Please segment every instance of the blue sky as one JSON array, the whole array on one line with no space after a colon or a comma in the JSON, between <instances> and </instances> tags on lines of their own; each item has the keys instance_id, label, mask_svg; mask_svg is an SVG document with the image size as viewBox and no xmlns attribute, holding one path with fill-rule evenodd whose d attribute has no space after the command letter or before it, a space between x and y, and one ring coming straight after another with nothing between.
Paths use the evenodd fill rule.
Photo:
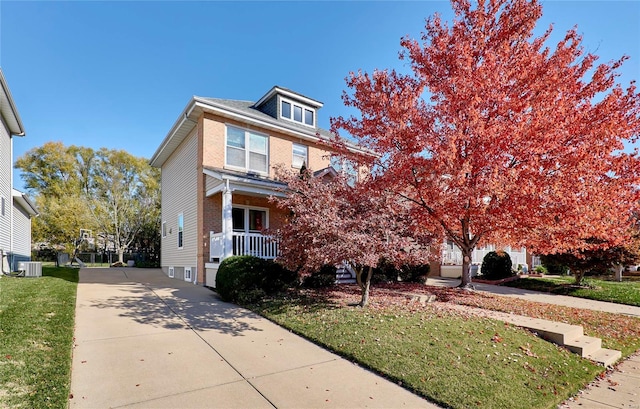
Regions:
<instances>
[{"instance_id":1,"label":"blue sky","mask_svg":"<svg viewBox=\"0 0 640 409\"><path fill-rule=\"evenodd\" d=\"M257 100L275 84L286 87L325 103L318 117L320 127L329 128L329 117L347 114L340 97L345 85L344 79L350 71L392 68L407 70L397 58L400 38L406 34L417 38L423 29L425 18L438 11L447 21L452 19L449 1L263 2L179 1L21 1L1 0L0 5L0 62L28 136L14 139L14 158L48 141L61 141L67 145L124 149L135 155L150 158L192 95L234 99ZM630 58L620 71L620 82L625 86L633 79L640 79L640 1L569 1L547 0L542 2L544 15L536 27L539 34L553 22L555 41L576 24L582 36L585 49L600 56L603 63L627 54ZM24 185L15 171L14 183L19 189Z\"/></svg>"}]
</instances>

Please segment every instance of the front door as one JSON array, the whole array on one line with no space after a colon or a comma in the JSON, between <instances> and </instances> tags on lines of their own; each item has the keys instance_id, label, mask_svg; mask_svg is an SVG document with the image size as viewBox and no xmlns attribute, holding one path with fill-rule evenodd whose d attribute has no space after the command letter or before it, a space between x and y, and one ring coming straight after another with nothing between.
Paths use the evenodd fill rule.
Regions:
<instances>
[{"instance_id":1,"label":"front door","mask_svg":"<svg viewBox=\"0 0 640 409\"><path fill-rule=\"evenodd\" d=\"M266 209L260 209L245 207L232 207L232 218L234 235L233 244L234 255L255 254L258 249L253 247L257 246L258 241L249 239L250 234L260 234L264 229L268 228L268 213Z\"/></svg>"}]
</instances>

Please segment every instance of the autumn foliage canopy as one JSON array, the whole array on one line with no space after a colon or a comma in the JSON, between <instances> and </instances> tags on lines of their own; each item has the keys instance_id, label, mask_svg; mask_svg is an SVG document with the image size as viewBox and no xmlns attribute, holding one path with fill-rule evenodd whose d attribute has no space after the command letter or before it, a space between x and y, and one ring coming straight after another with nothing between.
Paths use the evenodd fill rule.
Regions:
<instances>
[{"instance_id":1,"label":"autumn foliage canopy","mask_svg":"<svg viewBox=\"0 0 640 409\"><path fill-rule=\"evenodd\" d=\"M596 65L597 56L583 51L577 29L569 30L557 44L551 44L552 26L538 38L532 33L543 9L537 0L480 0L477 4L464 0L451 0L455 18L449 25L436 15L428 19L421 39L402 38L400 57L412 67L408 74L390 70L351 73L347 79L348 91L342 96L346 105L357 109L360 114L331 120L334 134L345 133L378 156L353 156L337 138L334 146L346 156L372 169L371 189L390 192L411 202L411 219L445 239L452 240L468 258L479 243L522 245L539 254L568 253L620 245L630 236L631 215L640 200L638 154L624 152L625 144L634 143L640 134L640 97L633 82L626 88L616 82L617 70L627 58ZM469 282L467 258L463 269L463 284Z\"/></svg>"}]
</instances>

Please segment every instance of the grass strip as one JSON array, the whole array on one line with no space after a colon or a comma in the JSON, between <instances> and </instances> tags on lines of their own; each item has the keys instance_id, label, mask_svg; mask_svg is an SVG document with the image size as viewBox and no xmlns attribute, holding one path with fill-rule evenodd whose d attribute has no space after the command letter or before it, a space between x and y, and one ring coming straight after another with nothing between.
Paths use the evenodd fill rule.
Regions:
<instances>
[{"instance_id":1,"label":"grass strip","mask_svg":"<svg viewBox=\"0 0 640 409\"><path fill-rule=\"evenodd\" d=\"M453 408L551 408L574 394L604 369L591 362L541 339L526 331L494 320L472 316L430 305L417 308L397 301L386 303L377 296L371 308L357 308L306 297L272 300L253 309L271 320L368 368L439 404Z\"/></svg>"},{"instance_id":2,"label":"grass strip","mask_svg":"<svg viewBox=\"0 0 640 409\"><path fill-rule=\"evenodd\" d=\"M565 295L595 300L636 306L640 306L640 280L625 278L622 282L586 277L584 286L574 286L574 277L552 277L532 278L520 279L503 284L506 286L530 290L547 292L555 294Z\"/></svg>"},{"instance_id":3,"label":"grass strip","mask_svg":"<svg viewBox=\"0 0 640 409\"><path fill-rule=\"evenodd\" d=\"M67 407L70 384L70 376L76 293L78 278L78 269L69 268L43 267L43 278L0 278L0 407L23 408L63 408Z\"/></svg>"}]
</instances>

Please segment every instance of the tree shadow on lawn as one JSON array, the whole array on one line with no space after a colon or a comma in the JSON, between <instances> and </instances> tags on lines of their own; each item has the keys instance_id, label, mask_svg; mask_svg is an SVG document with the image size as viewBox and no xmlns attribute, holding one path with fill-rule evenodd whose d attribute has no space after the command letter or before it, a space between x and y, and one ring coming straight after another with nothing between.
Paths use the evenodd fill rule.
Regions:
<instances>
[{"instance_id":1,"label":"tree shadow on lawn","mask_svg":"<svg viewBox=\"0 0 640 409\"><path fill-rule=\"evenodd\" d=\"M191 328L204 331L209 330L240 337L247 331L263 331L258 325L261 318L252 312L236 305L223 302L211 291L209 300L193 300L192 294L182 294L189 293L189 289L171 289L171 297L161 297L147 287L136 286L126 290L130 295L115 296L91 302L91 307L102 309L117 309L119 317L128 318L137 323L170 329L182 329Z\"/></svg>"}]
</instances>

